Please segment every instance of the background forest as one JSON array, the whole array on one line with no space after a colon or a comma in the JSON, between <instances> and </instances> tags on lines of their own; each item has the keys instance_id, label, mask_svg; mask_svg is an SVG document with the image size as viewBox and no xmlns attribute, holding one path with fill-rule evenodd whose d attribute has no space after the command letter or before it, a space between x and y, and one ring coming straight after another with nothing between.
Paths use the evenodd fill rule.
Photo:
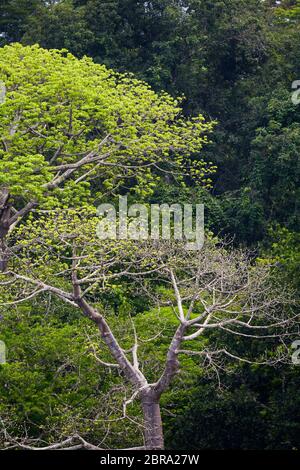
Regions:
<instances>
[{"instance_id":1,"label":"background forest","mask_svg":"<svg viewBox=\"0 0 300 470\"><path fill-rule=\"evenodd\" d=\"M292 83L300 78L300 1L242 0L165 0L144 2L135 0L73 0L53 1L31 0L2 0L0 6L0 47L17 42L25 46L38 44L45 49L66 49L79 58L86 56L118 72L131 72L138 79L145 81L157 92L166 91L174 98L182 96L182 105L186 118L202 114L207 122L215 121L209 144L192 152L191 166L200 159L211 163L215 171L198 184L197 177L188 176L183 184L175 179L149 182L151 190L141 195L146 202L201 202L205 204L206 227L216 236L231 240L236 247L248 248L261 263L270 261L276 266L274 283L295 292L299 292L300 232L299 198L300 106L292 102ZM71 307L45 295L45 300L23 303L9 312L4 307L0 319L0 337L7 345L9 362L0 367L0 418L8 422L11 435L42 436L44 443L63 439L76 431L92 441L102 439L105 426L101 420L101 412L113 417L122 393L117 376L100 367L86 345L87 328L84 321ZM274 367L227 360L217 374L202 368L194 361L187 366L193 371L178 378L172 390L163 395L162 410L167 449L300 449L300 365L279 361ZM123 313L129 310L142 316L141 331L153 313L142 296L119 286L105 300L117 329L121 325ZM116 420L110 427L108 445L117 447L130 446L135 434L135 425ZM214 340L240 354L249 350L259 356L261 343L240 338L234 341L227 333L216 332ZM149 356L163 357L164 343L149 347ZM92 198L99 199L98 188L91 186ZM1 446L7 441L4 434L0 438ZM107 391L113 387L114 392L107 397ZM139 185L142 194L145 180Z\"/></svg>"}]
</instances>

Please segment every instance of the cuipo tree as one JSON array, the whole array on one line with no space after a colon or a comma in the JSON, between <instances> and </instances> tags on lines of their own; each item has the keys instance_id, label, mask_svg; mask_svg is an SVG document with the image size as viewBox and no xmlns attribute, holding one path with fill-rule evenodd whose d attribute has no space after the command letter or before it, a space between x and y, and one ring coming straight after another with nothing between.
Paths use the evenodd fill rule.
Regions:
<instances>
[{"instance_id":1,"label":"cuipo tree","mask_svg":"<svg viewBox=\"0 0 300 470\"><path fill-rule=\"evenodd\" d=\"M45 209L52 209L59 206L72 207L101 198L108 191L115 191L126 183L127 192L137 190L141 197L150 190L160 168L168 171L189 166L187 160L193 152L199 151L207 140L206 134L211 130L212 124L205 124L202 115L188 120L182 118L179 102L165 93L158 95L146 84L135 79L131 76L117 74L103 66L94 64L90 58L77 59L66 51L44 50L36 46L28 47L16 44L0 49L0 80L6 90L5 99L0 106L0 269L5 271L7 262L7 237L19 221L38 205ZM198 160L196 172L203 182L210 171L210 165Z\"/></svg>"},{"instance_id":2,"label":"cuipo tree","mask_svg":"<svg viewBox=\"0 0 300 470\"><path fill-rule=\"evenodd\" d=\"M168 390L174 377L179 373L182 355L196 356L217 370L217 364L224 356L233 360L252 362L256 359L250 355L246 358L219 345L211 333L215 331L224 331L236 338L270 338L282 340L290 335L297 317L290 312L286 305L289 301L289 294L281 289L279 293L272 283L268 266L254 266L249 256L229 249L208 238L203 249L197 252L186 250L181 242L110 240L100 240L95 236L98 220L92 212L88 218L83 214L68 212L33 222L26 227L20 227L14 247L15 256L11 256L7 272L1 275L2 295L2 307L19 304L46 293L55 296L80 311L98 330L112 360L107 360L107 356L97 357L102 365L117 370L132 389L132 397L124 400L124 416L133 400L139 400L143 415L143 449L162 449L164 444L160 405L161 395ZM126 286L128 283L150 300L157 309L157 323L161 304L169 306L176 320L166 351L164 365L149 363L145 350L145 337L150 336L150 331L143 331L144 341L140 337L136 328L139 318L127 313L132 325L132 344L130 348L125 347L124 337L115 334L103 298L118 285ZM278 358L268 354L267 344L259 360L263 363L276 362ZM67 443L63 442L60 446L88 444L74 435ZM165 333L158 331L156 335L162 342L166 342ZM97 448L97 443L89 443L89 448ZM19 445L31 447L25 442L19 441Z\"/></svg>"}]
</instances>

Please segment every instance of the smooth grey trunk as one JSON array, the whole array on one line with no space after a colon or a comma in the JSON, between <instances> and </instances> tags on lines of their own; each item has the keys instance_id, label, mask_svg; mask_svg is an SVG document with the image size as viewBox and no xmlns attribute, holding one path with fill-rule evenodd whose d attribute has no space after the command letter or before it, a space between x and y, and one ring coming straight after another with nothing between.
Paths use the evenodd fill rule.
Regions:
<instances>
[{"instance_id":1,"label":"smooth grey trunk","mask_svg":"<svg viewBox=\"0 0 300 470\"><path fill-rule=\"evenodd\" d=\"M111 353L129 381L135 386L141 389L140 396L140 400L142 408L144 421L143 424L144 444L146 449L151 450L157 450L164 449L163 429L159 402L161 393L154 388L148 385L146 380L142 373L132 365L121 348L104 318L99 312L91 307L84 299L80 297L80 290L77 281L76 273L74 270L73 275L74 294L76 295L76 302L86 316L96 323L101 333L102 338L108 347Z\"/></svg>"},{"instance_id":2,"label":"smooth grey trunk","mask_svg":"<svg viewBox=\"0 0 300 470\"><path fill-rule=\"evenodd\" d=\"M150 392L142 393L141 399L144 421L144 438L145 448L148 450L164 450L164 443L163 430L160 407L159 400L160 399Z\"/></svg>"}]
</instances>

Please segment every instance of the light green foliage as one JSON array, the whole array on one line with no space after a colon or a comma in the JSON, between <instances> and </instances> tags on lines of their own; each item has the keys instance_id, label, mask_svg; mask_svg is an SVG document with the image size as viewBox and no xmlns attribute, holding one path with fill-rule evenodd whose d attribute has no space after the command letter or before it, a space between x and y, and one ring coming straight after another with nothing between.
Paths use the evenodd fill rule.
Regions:
<instances>
[{"instance_id":1,"label":"light green foliage","mask_svg":"<svg viewBox=\"0 0 300 470\"><path fill-rule=\"evenodd\" d=\"M0 108L0 132L3 145L0 154L0 186L7 186L15 197L47 199L46 184L53 180L55 175L60 175L86 156L92 154L92 160L72 172L72 179L79 185L73 201L74 183L64 178L65 190L61 200L73 205L85 197L89 179L97 180L99 191L110 189L123 180L129 181L129 187L138 186L138 193L147 194L145 183L152 180L152 165L168 164L170 169L185 165L184 159L192 152L198 151L207 141L206 133L211 130L212 124L205 124L202 116L187 120L182 118L179 103L164 92L158 96L148 85L129 76L117 74L103 66L97 65L87 58L77 59L66 51L44 50L37 46L27 47L16 44L0 49L0 79L5 83L7 90L6 101ZM201 175L209 174L209 165L203 162ZM54 191L55 198L60 200L61 192L59 188ZM48 197L48 206L52 203Z\"/></svg>"},{"instance_id":2,"label":"light green foliage","mask_svg":"<svg viewBox=\"0 0 300 470\"><path fill-rule=\"evenodd\" d=\"M282 4L276 11L276 15L277 15L280 22L286 23L293 22L299 20L300 16L300 1L296 0L296 2L292 2L294 4L290 5L289 4L290 2L284 2L286 1L281 2ZM287 3L288 5L285 4Z\"/></svg>"}]
</instances>

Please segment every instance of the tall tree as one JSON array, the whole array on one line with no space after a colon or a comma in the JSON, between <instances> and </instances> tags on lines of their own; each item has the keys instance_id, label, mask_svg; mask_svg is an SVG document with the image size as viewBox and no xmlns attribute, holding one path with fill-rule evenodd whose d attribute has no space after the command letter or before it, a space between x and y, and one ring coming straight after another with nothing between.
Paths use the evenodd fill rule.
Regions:
<instances>
[{"instance_id":1,"label":"tall tree","mask_svg":"<svg viewBox=\"0 0 300 470\"><path fill-rule=\"evenodd\" d=\"M67 212L19 230L20 244L15 245L17 257L11 259L9 269L2 277L2 285L11 287L2 296L3 305L16 305L47 292L79 310L100 331L102 339L114 362L101 361L104 366L119 369L132 388L132 397L124 401L124 411L136 399L140 401L143 413L144 449L163 449L164 443L160 407L160 396L167 391L175 375L179 373L181 355L198 356L214 366L223 355L235 360L250 362L254 360L251 356L243 357L234 354L210 340L208 333L214 330L224 330L237 337L262 338L270 337L284 340L292 331L296 317L281 306L290 302L287 292L278 292L270 281L269 269L265 266L251 267L249 258L242 253L229 251L208 240L204 249L197 252L188 250L180 243L138 242L132 243L128 240L102 240L95 237L98 218L91 213L87 220L85 215ZM136 332L135 319L132 318L132 346L128 351L122 344L122 338L117 338L112 329L110 319L101 305L101 296L112 289L112 285L129 279L151 298L158 307L165 301L172 306L176 321L170 342L167 347L164 368L155 375L147 366L139 352L142 344ZM276 362L278 358L268 357L268 350L263 351L261 362ZM160 285L165 286L164 293L156 288ZM57 260L65 260L63 267ZM38 261L47 259L47 264ZM98 448L92 443L89 448ZM25 441L19 445L28 446ZM74 444L73 439L66 444Z\"/></svg>"}]
</instances>

